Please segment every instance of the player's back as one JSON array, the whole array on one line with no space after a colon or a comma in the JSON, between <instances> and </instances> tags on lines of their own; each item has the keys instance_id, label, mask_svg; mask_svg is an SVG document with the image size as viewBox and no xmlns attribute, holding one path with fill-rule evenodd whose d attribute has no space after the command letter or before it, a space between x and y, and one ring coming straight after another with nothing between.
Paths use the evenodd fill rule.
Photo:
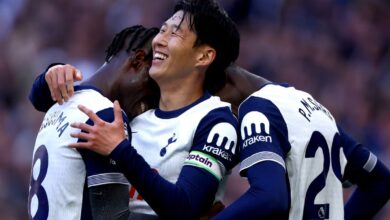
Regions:
<instances>
[{"instance_id":1,"label":"player's back","mask_svg":"<svg viewBox=\"0 0 390 220\"><path fill-rule=\"evenodd\" d=\"M74 96L67 102L62 105L54 104L48 111L45 116L37 137L33 153L33 158L28 206L30 218L39 219L80 219L82 210L83 192L86 176L86 172L85 165L80 154L77 150L68 147L69 144L78 141L76 138L71 138L70 133L77 131L69 125L73 122L86 122L89 118L76 107L80 104L87 106L95 112L113 106L111 102L99 93L90 89L84 90L76 91Z\"/></svg>"},{"instance_id":2,"label":"player's back","mask_svg":"<svg viewBox=\"0 0 390 220\"><path fill-rule=\"evenodd\" d=\"M244 101L244 105L252 105L256 111L249 110L244 114L241 127L251 128L254 119L261 122L265 133L256 139L243 138L243 147L257 141L271 149L276 147L282 149L280 153L284 159L281 163L287 170L290 189L291 206L288 219L344 219L342 184L340 180L346 164L346 159L340 147L338 129L335 120L328 110L319 103L308 93L284 86L270 84L264 87Z\"/></svg>"}]
</instances>

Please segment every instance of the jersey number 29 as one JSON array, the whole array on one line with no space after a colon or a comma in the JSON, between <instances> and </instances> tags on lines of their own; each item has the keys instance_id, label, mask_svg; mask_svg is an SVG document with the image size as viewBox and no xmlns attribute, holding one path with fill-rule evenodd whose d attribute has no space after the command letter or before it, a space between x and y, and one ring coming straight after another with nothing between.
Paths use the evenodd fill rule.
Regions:
<instances>
[{"instance_id":1,"label":"jersey number 29","mask_svg":"<svg viewBox=\"0 0 390 220\"><path fill-rule=\"evenodd\" d=\"M303 219L329 219L329 204L315 204L314 202L315 198L320 191L325 187L326 183L326 179L331 165L333 170L337 178L341 181L340 154L341 145L340 142L340 137L338 133L336 133L333 139L332 143L331 152L329 152L329 148L325 138L320 132L316 131L312 134L310 141L307 146L306 151L305 158L313 158L318 148L322 149L324 159L323 164L323 169L321 173L311 182L306 193L304 208Z\"/></svg>"}]
</instances>

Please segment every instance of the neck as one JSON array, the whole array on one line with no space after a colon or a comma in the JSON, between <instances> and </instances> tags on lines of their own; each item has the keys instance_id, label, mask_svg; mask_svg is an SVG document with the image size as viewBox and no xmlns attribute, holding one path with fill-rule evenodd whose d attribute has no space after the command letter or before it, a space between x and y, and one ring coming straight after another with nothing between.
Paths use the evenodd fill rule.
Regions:
<instances>
[{"instance_id":1,"label":"neck","mask_svg":"<svg viewBox=\"0 0 390 220\"><path fill-rule=\"evenodd\" d=\"M237 114L238 107L242 101L265 85L271 82L264 78L249 72L246 70L237 66L233 65L226 70L227 74L227 82L223 89L216 94L221 97L222 100L231 103L233 112Z\"/></svg>"},{"instance_id":2,"label":"neck","mask_svg":"<svg viewBox=\"0 0 390 220\"><path fill-rule=\"evenodd\" d=\"M108 72L107 70L101 67L98 71L93 74L90 78L82 83L82 85L90 85L95 87L99 89L104 96L109 97L110 95L111 87L113 83L114 77L108 75L109 70Z\"/></svg>"},{"instance_id":3,"label":"neck","mask_svg":"<svg viewBox=\"0 0 390 220\"><path fill-rule=\"evenodd\" d=\"M204 79L198 79L192 80L187 78L183 80L172 82L168 82L164 84L159 82L160 94L159 107L161 110L168 111L176 110L191 104L200 98L204 94L202 80Z\"/></svg>"}]
</instances>

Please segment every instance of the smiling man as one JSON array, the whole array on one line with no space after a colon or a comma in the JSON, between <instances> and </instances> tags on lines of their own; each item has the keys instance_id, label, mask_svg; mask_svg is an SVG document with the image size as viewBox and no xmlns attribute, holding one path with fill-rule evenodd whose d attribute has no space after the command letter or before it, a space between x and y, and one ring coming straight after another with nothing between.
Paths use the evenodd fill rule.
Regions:
<instances>
[{"instance_id":1,"label":"smiling man","mask_svg":"<svg viewBox=\"0 0 390 220\"><path fill-rule=\"evenodd\" d=\"M122 129L123 123L119 116L120 109L116 108L117 116L113 123L106 123L85 107L80 107L94 122L94 127L80 122L71 125L86 132L75 133L71 135L87 142L71 144L72 147L90 149L114 159L132 185L130 203L131 213L140 213L142 218L152 218L157 215L164 219L198 219L221 194L216 191L223 192L225 177L230 169L237 164L237 121L231 112L230 105L211 95L223 86L226 78L224 69L237 58L239 49L239 34L235 25L225 12L214 0L183 0L176 4L173 15L165 21L152 43L154 55L149 74L159 87L160 92L159 107L148 111L134 118L130 125L133 132L131 141L126 140Z\"/></svg>"}]
</instances>

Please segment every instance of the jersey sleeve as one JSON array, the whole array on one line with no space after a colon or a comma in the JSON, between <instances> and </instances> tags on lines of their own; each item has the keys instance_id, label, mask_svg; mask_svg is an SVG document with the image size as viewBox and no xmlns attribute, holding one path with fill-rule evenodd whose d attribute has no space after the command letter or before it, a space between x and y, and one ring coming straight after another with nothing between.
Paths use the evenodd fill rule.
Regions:
<instances>
[{"instance_id":1,"label":"jersey sleeve","mask_svg":"<svg viewBox=\"0 0 390 220\"><path fill-rule=\"evenodd\" d=\"M352 184L358 185L345 205L345 219L372 219L378 211L386 204L390 197L390 170L372 153L365 147L346 134L341 128L339 128L342 146L344 150L347 159L347 163L343 177L344 185L349 186Z\"/></svg>"},{"instance_id":2,"label":"jersey sleeve","mask_svg":"<svg viewBox=\"0 0 390 220\"><path fill-rule=\"evenodd\" d=\"M127 185L129 184L126 178L123 174L118 168L113 160L108 157L103 156L91 151L81 149L80 152L86 166L87 181L88 187L109 184L123 184ZM114 119L114 115L113 108L108 108L97 112L97 115L103 120L111 123ZM125 126L124 129L128 137L130 127L128 120L125 114L123 113L123 117ZM89 119L86 123L92 125L93 125L93 121ZM78 141L83 141L82 139Z\"/></svg>"},{"instance_id":3,"label":"jersey sleeve","mask_svg":"<svg viewBox=\"0 0 390 220\"><path fill-rule=\"evenodd\" d=\"M161 219L198 219L202 213L206 212L210 207L214 199L219 183L216 178L207 171L193 166L184 166L176 183L172 183L165 179L152 169L148 163L137 152L131 145L129 141L124 140L111 152L110 157L116 161L127 178L142 196L143 198L157 214Z\"/></svg>"},{"instance_id":4,"label":"jersey sleeve","mask_svg":"<svg viewBox=\"0 0 390 220\"><path fill-rule=\"evenodd\" d=\"M287 128L280 112L274 104L267 100L255 97L251 97L240 105L239 112L239 117L240 127L239 131L240 139L240 155L241 167L240 171L241 175L246 176L250 184L250 188L229 206L215 217L215 219L282 219L288 218L288 211L290 202L285 164L285 160L286 152L290 149L290 145L287 140Z\"/></svg>"},{"instance_id":5,"label":"jersey sleeve","mask_svg":"<svg viewBox=\"0 0 390 220\"><path fill-rule=\"evenodd\" d=\"M63 64L61 63L54 63L50 65L49 65L45 71L39 75L38 75L33 84L29 94L29 99L32 104L36 110L43 112L46 112L51 106L55 104L55 101L52 100L50 92L48 85L45 80L45 75L49 68L53 66Z\"/></svg>"},{"instance_id":6,"label":"jersey sleeve","mask_svg":"<svg viewBox=\"0 0 390 220\"><path fill-rule=\"evenodd\" d=\"M238 162L238 137L237 130L238 124L237 120L233 115L228 107L223 107L214 110L209 113L202 119L197 128L195 133L192 147L188 156L184 163L185 166L192 166L204 169L216 177L218 181L221 181L227 172L235 166Z\"/></svg>"},{"instance_id":7,"label":"jersey sleeve","mask_svg":"<svg viewBox=\"0 0 390 220\"><path fill-rule=\"evenodd\" d=\"M239 109L240 135L240 174L243 176L247 176L247 169L256 164L267 161L277 163L285 169L285 160L287 152L292 148L288 140L287 126L279 110L271 101L257 97L250 97L241 104Z\"/></svg>"},{"instance_id":8,"label":"jersey sleeve","mask_svg":"<svg viewBox=\"0 0 390 220\"><path fill-rule=\"evenodd\" d=\"M213 220L236 219L288 219L289 203L290 205L289 197L289 193L284 169L279 164L268 161L264 162L258 163L248 168L247 173L248 179L250 183L250 187L247 191L231 204L219 213Z\"/></svg>"},{"instance_id":9,"label":"jersey sleeve","mask_svg":"<svg viewBox=\"0 0 390 220\"><path fill-rule=\"evenodd\" d=\"M341 145L347 159L347 164L345 168L344 175L342 176L342 180L345 186L349 186L353 184L364 182L368 173L372 172L372 171L378 162L378 158L360 143L355 140L351 137L338 125L340 136Z\"/></svg>"},{"instance_id":10,"label":"jersey sleeve","mask_svg":"<svg viewBox=\"0 0 390 220\"><path fill-rule=\"evenodd\" d=\"M129 200L128 194L129 192L129 183L123 174L118 168L115 162L109 158L85 149L78 149L81 155L85 165L86 171L86 178L83 195L83 215L81 219L128 219L129 213L130 213L128 204ZM114 119L114 112L112 107L95 112L103 121L112 122ZM125 133L129 133L129 128L127 116L122 111ZM92 125L93 123L89 118L85 123ZM84 141L79 139L79 142Z\"/></svg>"}]
</instances>

